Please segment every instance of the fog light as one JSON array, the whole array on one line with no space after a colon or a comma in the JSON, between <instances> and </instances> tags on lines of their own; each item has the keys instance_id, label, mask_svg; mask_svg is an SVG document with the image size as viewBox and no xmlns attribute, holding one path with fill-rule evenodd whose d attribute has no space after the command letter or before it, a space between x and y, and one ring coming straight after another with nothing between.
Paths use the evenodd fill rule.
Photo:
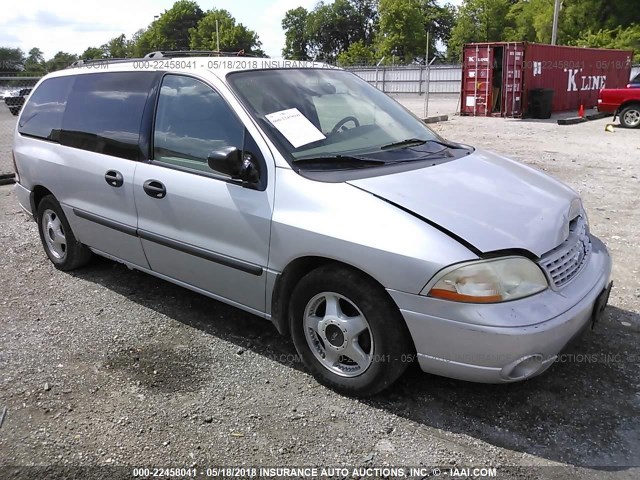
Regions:
<instances>
[{"instance_id":1,"label":"fog light","mask_svg":"<svg viewBox=\"0 0 640 480\"><path fill-rule=\"evenodd\" d=\"M512 380L522 380L531 377L540 371L543 366L543 356L540 354L535 354L533 355L525 356L506 366L502 369L501 374L505 379Z\"/></svg>"}]
</instances>

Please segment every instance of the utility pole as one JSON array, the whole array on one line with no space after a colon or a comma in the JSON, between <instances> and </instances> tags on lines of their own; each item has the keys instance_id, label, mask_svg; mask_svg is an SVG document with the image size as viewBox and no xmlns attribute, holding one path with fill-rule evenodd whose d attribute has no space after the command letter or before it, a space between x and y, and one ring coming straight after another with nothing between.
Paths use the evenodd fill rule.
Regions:
<instances>
[{"instance_id":1,"label":"utility pole","mask_svg":"<svg viewBox=\"0 0 640 480\"><path fill-rule=\"evenodd\" d=\"M430 86L429 77L430 73L429 66L430 66L429 61L429 49L430 33L428 29L426 35L426 43L425 62L426 88L424 102L424 117L425 119L428 115L429 91Z\"/></svg>"},{"instance_id":2,"label":"utility pole","mask_svg":"<svg viewBox=\"0 0 640 480\"><path fill-rule=\"evenodd\" d=\"M219 23L217 18L216 20L216 37L217 47L217 51L220 52L219 35Z\"/></svg>"},{"instance_id":3,"label":"utility pole","mask_svg":"<svg viewBox=\"0 0 640 480\"><path fill-rule=\"evenodd\" d=\"M153 48L158 50L159 46L157 43L158 41L158 33L157 22L160 17L159 15L154 15L153 28Z\"/></svg>"},{"instance_id":4,"label":"utility pole","mask_svg":"<svg viewBox=\"0 0 640 480\"><path fill-rule=\"evenodd\" d=\"M553 18L553 24L551 44L556 46L557 42L558 24L558 23L560 7L561 7L561 0L555 0L555 4Z\"/></svg>"}]
</instances>

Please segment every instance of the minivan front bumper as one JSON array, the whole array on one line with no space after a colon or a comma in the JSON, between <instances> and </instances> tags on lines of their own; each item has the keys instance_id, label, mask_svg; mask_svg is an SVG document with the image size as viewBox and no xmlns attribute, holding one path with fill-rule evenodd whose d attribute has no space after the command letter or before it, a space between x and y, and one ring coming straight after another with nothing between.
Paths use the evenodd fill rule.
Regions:
<instances>
[{"instance_id":1,"label":"minivan front bumper","mask_svg":"<svg viewBox=\"0 0 640 480\"><path fill-rule=\"evenodd\" d=\"M559 291L547 290L539 294L515 301L493 304L475 304L454 302L391 290L387 290L399 307L408 327L414 342L420 367L426 372L469 381L488 383L502 383L523 380L544 372L556 359L559 352L574 338L590 325L597 300L610 284L611 260L606 248L600 240L592 236L592 251L587 264L579 275Z\"/></svg>"}]
</instances>

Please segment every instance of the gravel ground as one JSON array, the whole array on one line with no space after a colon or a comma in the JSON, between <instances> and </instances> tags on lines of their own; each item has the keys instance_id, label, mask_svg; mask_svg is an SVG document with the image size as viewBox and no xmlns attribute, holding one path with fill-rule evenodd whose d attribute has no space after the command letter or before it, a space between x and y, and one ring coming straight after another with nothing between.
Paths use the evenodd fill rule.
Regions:
<instances>
[{"instance_id":1,"label":"gravel ground","mask_svg":"<svg viewBox=\"0 0 640 480\"><path fill-rule=\"evenodd\" d=\"M290 341L278 335L271 325L246 313L101 258L71 275L55 270L41 249L35 225L21 214L10 186L0 187L0 292L0 409L8 408L0 430L0 478L9 478L7 466L152 466L205 468L215 466L424 466L461 467L497 467L498 478L595 478L634 479L640 476L640 381L638 342L640 329L640 284L637 279L640 215L637 206L640 189L640 131L616 129L615 133L604 133L605 120L561 128L553 122L456 117L433 127L445 137L503 153L549 172L582 193L593 232L605 241L613 254L615 287L605 317L596 330L581 339L545 375L520 384L482 385L446 379L411 370L390 390L369 400L348 399L320 386L303 370ZM35 470L20 470L14 478L41 478Z\"/></svg>"}]
</instances>

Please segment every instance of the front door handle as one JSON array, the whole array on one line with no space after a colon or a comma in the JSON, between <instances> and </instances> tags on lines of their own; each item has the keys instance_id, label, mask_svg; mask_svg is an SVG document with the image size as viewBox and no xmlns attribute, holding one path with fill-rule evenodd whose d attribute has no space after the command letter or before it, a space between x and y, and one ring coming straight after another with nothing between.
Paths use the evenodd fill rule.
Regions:
<instances>
[{"instance_id":1,"label":"front door handle","mask_svg":"<svg viewBox=\"0 0 640 480\"><path fill-rule=\"evenodd\" d=\"M154 198L160 199L166 197L166 189L164 185L159 181L150 179L144 182L143 188L146 194Z\"/></svg>"},{"instance_id":2,"label":"front door handle","mask_svg":"<svg viewBox=\"0 0 640 480\"><path fill-rule=\"evenodd\" d=\"M114 170L110 170L105 173L105 179L108 184L113 187L122 187L124 180L123 175L118 171Z\"/></svg>"}]
</instances>

